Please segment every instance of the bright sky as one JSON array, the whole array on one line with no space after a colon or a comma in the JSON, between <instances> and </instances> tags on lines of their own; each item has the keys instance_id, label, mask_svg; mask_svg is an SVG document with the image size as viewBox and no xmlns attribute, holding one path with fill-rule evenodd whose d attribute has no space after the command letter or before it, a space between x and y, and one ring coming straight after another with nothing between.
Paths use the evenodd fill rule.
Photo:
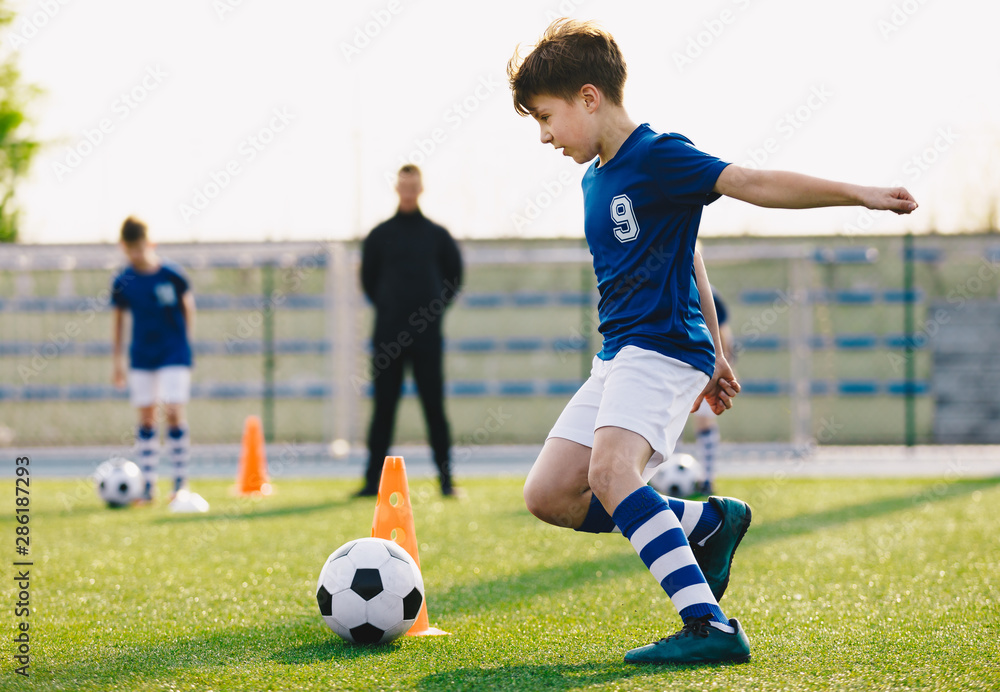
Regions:
<instances>
[{"instance_id":1,"label":"bright sky","mask_svg":"<svg viewBox=\"0 0 1000 692\"><path fill-rule=\"evenodd\" d=\"M648 0L506 0L501 4L448 0L361 0L348 3L307 0L174 0L170 3L129 0L29 0L15 4L22 14L3 39L3 50L17 50L24 77L46 90L32 107L37 136L49 143L21 192L24 242L112 242L125 215L139 214L159 241L207 241L359 238L396 208L388 180L405 158L420 164L425 174L424 211L460 238L554 236L582 237L582 195L578 185L584 169L539 143L535 122L515 115L506 83L505 66L517 43L530 45L557 15L599 20L617 38L630 68L624 103L634 120L687 135L700 148L726 160L868 184L904 183L923 205L911 218L845 208L799 212L759 209L724 198L704 214L702 234L879 232L982 229L1000 197L999 3L980 0L714 0L707 2Z\"/></svg>"}]
</instances>

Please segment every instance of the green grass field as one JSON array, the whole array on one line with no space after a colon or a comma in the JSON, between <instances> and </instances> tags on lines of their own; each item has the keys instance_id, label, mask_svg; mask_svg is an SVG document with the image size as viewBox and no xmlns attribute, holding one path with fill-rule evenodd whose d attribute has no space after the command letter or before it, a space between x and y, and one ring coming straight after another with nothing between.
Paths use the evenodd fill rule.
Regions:
<instances>
[{"instance_id":1,"label":"green grass field","mask_svg":"<svg viewBox=\"0 0 1000 692\"><path fill-rule=\"evenodd\" d=\"M431 623L452 633L446 637L405 638L382 648L358 648L343 643L321 622L314 596L315 581L328 553L348 540L369 534L374 502L346 499L356 483L336 480L282 481L275 496L258 501L233 498L225 481L199 481L195 487L213 504L210 515L171 515L162 506L114 511L101 507L87 482L37 479L31 486L31 662L28 680L13 673L13 605L18 596L12 577L2 581L7 623L0 690L547 690L614 689L830 690L999 689L1000 621L1000 480L731 480L721 490L752 502L756 518L737 555L732 584L721 605L730 617L740 617L753 643L753 662L740 666L630 667L621 662L624 651L678 630L678 615L623 538L617 535L584 535L543 525L522 509L519 478L466 480L467 499L442 501L428 480L410 483ZM2 525L11 561L14 557L13 492Z\"/></svg>"}]
</instances>

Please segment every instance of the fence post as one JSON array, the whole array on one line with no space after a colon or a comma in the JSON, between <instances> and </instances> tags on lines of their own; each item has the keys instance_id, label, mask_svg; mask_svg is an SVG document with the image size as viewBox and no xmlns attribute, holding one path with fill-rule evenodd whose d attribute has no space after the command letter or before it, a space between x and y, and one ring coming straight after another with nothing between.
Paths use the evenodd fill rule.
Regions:
<instances>
[{"instance_id":1,"label":"fence post","mask_svg":"<svg viewBox=\"0 0 1000 692\"><path fill-rule=\"evenodd\" d=\"M264 260L262 268L263 304L263 376L264 382L262 419L264 436L267 443L272 443L274 439L275 426L274 413L274 382L275 360L274 325L274 316L275 306L272 301L274 289L274 260L270 258Z\"/></svg>"},{"instance_id":2,"label":"fence post","mask_svg":"<svg viewBox=\"0 0 1000 692\"><path fill-rule=\"evenodd\" d=\"M811 387L812 376L811 353L811 340L813 316L809 292L809 270L811 259L804 254L791 259L790 284L792 303L790 307L790 342L792 433L792 442L798 448L810 443L812 439Z\"/></svg>"},{"instance_id":3,"label":"fence post","mask_svg":"<svg viewBox=\"0 0 1000 692\"><path fill-rule=\"evenodd\" d=\"M905 385L904 393L905 411L905 446L914 447L916 434L915 397L915 359L914 336L915 328L914 255L913 236L912 232L907 232L904 237L903 267L904 311Z\"/></svg>"}]
</instances>

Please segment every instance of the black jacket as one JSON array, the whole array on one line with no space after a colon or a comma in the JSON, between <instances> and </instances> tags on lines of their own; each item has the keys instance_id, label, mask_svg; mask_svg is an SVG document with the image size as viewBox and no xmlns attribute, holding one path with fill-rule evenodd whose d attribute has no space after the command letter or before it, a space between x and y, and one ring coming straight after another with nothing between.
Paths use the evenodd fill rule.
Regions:
<instances>
[{"instance_id":1,"label":"black jacket","mask_svg":"<svg viewBox=\"0 0 1000 692\"><path fill-rule=\"evenodd\" d=\"M401 331L408 331L415 339L422 335L440 335L444 309L454 301L461 287L463 271L462 261L458 246L446 229L426 218L418 209L412 213L399 212L393 217L374 228L365 240L362 247L361 279L364 292L376 309L375 338L396 338Z\"/></svg>"}]
</instances>

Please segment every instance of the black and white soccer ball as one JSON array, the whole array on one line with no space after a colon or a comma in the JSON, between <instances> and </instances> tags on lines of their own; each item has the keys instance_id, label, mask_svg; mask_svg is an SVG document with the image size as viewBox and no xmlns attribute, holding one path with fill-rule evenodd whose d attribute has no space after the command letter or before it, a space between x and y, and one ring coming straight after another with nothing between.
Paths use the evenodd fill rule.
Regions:
<instances>
[{"instance_id":1,"label":"black and white soccer ball","mask_svg":"<svg viewBox=\"0 0 1000 692\"><path fill-rule=\"evenodd\" d=\"M100 464L95 473L95 480L97 493L110 507L117 508L126 506L140 498L144 490L145 484L141 470L135 463L127 459L115 457Z\"/></svg>"},{"instance_id":2,"label":"black and white soccer ball","mask_svg":"<svg viewBox=\"0 0 1000 692\"><path fill-rule=\"evenodd\" d=\"M672 455L658 466L648 484L659 493L670 497L685 498L695 494L706 479L706 472L702 464L690 454L672 454Z\"/></svg>"},{"instance_id":3,"label":"black and white soccer ball","mask_svg":"<svg viewBox=\"0 0 1000 692\"><path fill-rule=\"evenodd\" d=\"M361 538L346 543L330 555L321 571L317 585L316 597L323 620L332 630L349 642L359 644L386 644L408 631L414 623L424 602L424 585L418 566L408 552L393 541L377 538Z\"/></svg>"}]
</instances>

